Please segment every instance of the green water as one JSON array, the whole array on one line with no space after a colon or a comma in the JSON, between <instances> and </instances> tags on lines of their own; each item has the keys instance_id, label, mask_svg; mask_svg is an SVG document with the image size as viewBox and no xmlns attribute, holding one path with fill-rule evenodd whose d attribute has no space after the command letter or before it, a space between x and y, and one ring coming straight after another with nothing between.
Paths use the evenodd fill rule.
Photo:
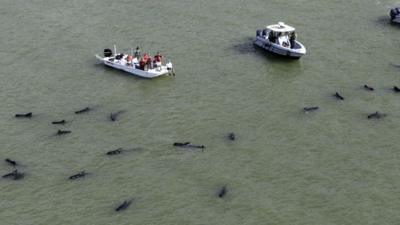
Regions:
<instances>
[{"instance_id":1,"label":"green water","mask_svg":"<svg viewBox=\"0 0 400 225\"><path fill-rule=\"evenodd\" d=\"M0 77L1 81L0 146L0 159L11 158L20 163L19 170L27 173L23 180L0 179L0 224L83 224L161 224L165 225L236 224L312 225L345 224L399 224L400 195L400 114L400 96L389 89L400 84L400 70L390 64L400 64L400 27L389 24L387 15L391 6L400 3L394 0L276 1L204 0L122 1L0 0ZM153 54L158 50L174 63L177 76L150 80L140 79L105 67L97 63L94 56L115 43L120 51L127 52L136 45ZM298 38L307 48L307 55L296 61L273 57L252 46L255 30L281 20L297 28ZM183 150L171 146L176 141L189 141L207 146L204 150ZM137 149L112 157L105 156L106 152L120 147ZM127 199L134 199L132 204L125 212L117 213L113 209ZM82 180L69 181L68 177L82 170L91 173ZM365 117L376 110L388 115L380 120L369 120ZM126 109L117 122L108 121L109 113ZM34 112L33 119L14 119L13 114ZM320 106L320 111L305 114L301 109L307 106ZM3 161L0 165L1 176L14 169ZM88 106L95 110L77 116L72 112ZM72 130L71 135L55 136L57 129ZM215 197L224 184L228 191L224 198ZM51 121L63 119L70 121L65 125L52 125ZM346 98L341 102L332 97L337 90ZM368 92L360 88L365 84L375 87L375 92ZM226 135L233 131L237 138L234 142L227 140Z\"/></svg>"}]
</instances>

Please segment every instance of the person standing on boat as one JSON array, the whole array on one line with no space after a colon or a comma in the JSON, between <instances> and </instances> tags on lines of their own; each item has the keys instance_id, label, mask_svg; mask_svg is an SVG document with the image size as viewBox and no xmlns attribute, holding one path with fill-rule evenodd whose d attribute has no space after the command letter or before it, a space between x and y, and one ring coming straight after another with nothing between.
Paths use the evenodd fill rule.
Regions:
<instances>
[{"instance_id":1,"label":"person standing on boat","mask_svg":"<svg viewBox=\"0 0 400 225\"><path fill-rule=\"evenodd\" d=\"M295 48L295 44L296 34L295 32L292 32L290 35L289 39L290 43L290 46L293 50Z\"/></svg>"},{"instance_id":2,"label":"person standing on boat","mask_svg":"<svg viewBox=\"0 0 400 225\"><path fill-rule=\"evenodd\" d=\"M127 55L126 62L127 60L127 65L130 66L134 65L132 63L132 61L133 57L131 55Z\"/></svg>"},{"instance_id":3,"label":"person standing on boat","mask_svg":"<svg viewBox=\"0 0 400 225\"><path fill-rule=\"evenodd\" d=\"M146 66L145 65L145 70L151 69L151 62L150 63L149 65L149 60L151 61L151 59L147 53L144 53L143 58L144 63Z\"/></svg>"},{"instance_id":4,"label":"person standing on boat","mask_svg":"<svg viewBox=\"0 0 400 225\"><path fill-rule=\"evenodd\" d=\"M151 57L148 57L146 62L148 70L149 69L153 69L152 61Z\"/></svg>"},{"instance_id":5,"label":"person standing on boat","mask_svg":"<svg viewBox=\"0 0 400 225\"><path fill-rule=\"evenodd\" d=\"M162 56L158 51L157 53L154 57L154 61L157 67L160 67L161 65Z\"/></svg>"},{"instance_id":6,"label":"person standing on boat","mask_svg":"<svg viewBox=\"0 0 400 225\"><path fill-rule=\"evenodd\" d=\"M141 55L139 46L137 46L135 51L134 56L138 59L139 59Z\"/></svg>"},{"instance_id":7,"label":"person standing on boat","mask_svg":"<svg viewBox=\"0 0 400 225\"><path fill-rule=\"evenodd\" d=\"M145 66L146 64L145 60L141 57L139 62L139 66L141 70L145 70Z\"/></svg>"},{"instance_id":8,"label":"person standing on boat","mask_svg":"<svg viewBox=\"0 0 400 225\"><path fill-rule=\"evenodd\" d=\"M150 58L148 54L146 53L144 53L143 58L143 59L147 64L148 59Z\"/></svg>"},{"instance_id":9,"label":"person standing on boat","mask_svg":"<svg viewBox=\"0 0 400 225\"><path fill-rule=\"evenodd\" d=\"M268 34L268 39L271 43L275 43L276 39L275 33L272 31L271 30Z\"/></svg>"}]
</instances>

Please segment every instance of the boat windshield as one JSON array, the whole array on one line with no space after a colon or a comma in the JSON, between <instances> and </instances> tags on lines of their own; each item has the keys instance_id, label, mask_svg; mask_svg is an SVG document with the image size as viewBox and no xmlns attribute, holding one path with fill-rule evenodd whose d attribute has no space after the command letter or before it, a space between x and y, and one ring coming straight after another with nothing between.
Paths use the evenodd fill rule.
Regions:
<instances>
[{"instance_id":1,"label":"boat windshield","mask_svg":"<svg viewBox=\"0 0 400 225\"><path fill-rule=\"evenodd\" d=\"M277 32L271 31L267 33L271 34L269 35L277 38L285 36L288 37L295 35L295 32Z\"/></svg>"},{"instance_id":2,"label":"boat windshield","mask_svg":"<svg viewBox=\"0 0 400 225\"><path fill-rule=\"evenodd\" d=\"M280 45L281 46L289 48L294 48L295 44L296 37L296 33L294 31L292 32L276 32L274 31L271 30L267 31L268 36L267 37L269 41Z\"/></svg>"}]
</instances>

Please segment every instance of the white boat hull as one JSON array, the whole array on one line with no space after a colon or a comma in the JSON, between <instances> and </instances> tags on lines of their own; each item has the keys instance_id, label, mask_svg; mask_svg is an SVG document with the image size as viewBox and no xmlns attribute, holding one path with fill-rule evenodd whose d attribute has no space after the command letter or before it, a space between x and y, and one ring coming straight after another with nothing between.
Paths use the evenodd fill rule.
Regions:
<instances>
[{"instance_id":1,"label":"white boat hull","mask_svg":"<svg viewBox=\"0 0 400 225\"><path fill-rule=\"evenodd\" d=\"M261 36L257 36L255 42L254 40L254 44L270 52L280 55L293 58L299 58L306 54L306 50L304 46L299 42L295 40L296 46L296 48L290 48L284 47L275 43L273 43Z\"/></svg>"},{"instance_id":2,"label":"white boat hull","mask_svg":"<svg viewBox=\"0 0 400 225\"><path fill-rule=\"evenodd\" d=\"M110 60L114 58L115 57L102 57L96 54L96 58L104 64L110 67L112 67L129 73L140 77L147 78L153 78L165 75L170 75L174 73L173 70L172 65L171 63L167 63L167 65L162 65L158 67L152 69L144 70L138 68L137 69L135 65L129 65L127 61L123 59L119 60Z\"/></svg>"}]
</instances>

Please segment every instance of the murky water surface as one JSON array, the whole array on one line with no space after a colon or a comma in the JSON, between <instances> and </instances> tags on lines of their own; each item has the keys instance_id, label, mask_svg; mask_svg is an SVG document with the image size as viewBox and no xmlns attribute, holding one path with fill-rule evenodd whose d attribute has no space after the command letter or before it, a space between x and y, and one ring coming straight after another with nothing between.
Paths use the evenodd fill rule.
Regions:
<instances>
[{"instance_id":1,"label":"murky water surface","mask_svg":"<svg viewBox=\"0 0 400 225\"><path fill-rule=\"evenodd\" d=\"M397 224L400 220L400 137L400 96L389 89L400 84L400 69L390 64L400 64L400 27L388 24L388 14L390 7L400 3L394 0L313 1L299 0L288 1L192 0L135 1L73 0L0 0L0 77L1 81L0 146L0 159L11 158L22 164L17 168L27 174L21 181L0 179L0 224L97 224L160 224L165 225L230 224L324 225L333 224ZM120 51L128 52L137 45L153 55L158 50L174 63L177 76L150 80L140 79L105 67L97 63L94 56L115 43ZM256 29L281 20L297 28L298 38L307 48L308 54L300 60L287 60L267 54L251 45ZM185 141L205 145L205 150L174 148L172 143ZM134 199L129 209L117 214L113 209L127 199ZM135 149L112 157L106 156L106 152L120 147ZM365 117L376 110L388 115L380 120L369 120ZM71 181L67 178L83 169L89 173L85 178ZM29 112L35 113L32 119L14 119L13 114ZM73 112L87 106L94 108L89 113L76 116ZM116 122L109 122L108 115L125 109ZM11 172L13 168L2 161L0 168L1 175ZM305 114L301 109L307 106L320 106L318 111ZM72 130L71 135L55 136L57 129ZM223 199L216 196L223 185L228 188ZM345 97L345 101L337 101L332 95L337 91ZM68 120L66 125L52 125L51 120ZM229 141L225 136L230 132L236 133L236 141ZM374 87L374 93L362 89L364 83Z\"/></svg>"}]
</instances>

